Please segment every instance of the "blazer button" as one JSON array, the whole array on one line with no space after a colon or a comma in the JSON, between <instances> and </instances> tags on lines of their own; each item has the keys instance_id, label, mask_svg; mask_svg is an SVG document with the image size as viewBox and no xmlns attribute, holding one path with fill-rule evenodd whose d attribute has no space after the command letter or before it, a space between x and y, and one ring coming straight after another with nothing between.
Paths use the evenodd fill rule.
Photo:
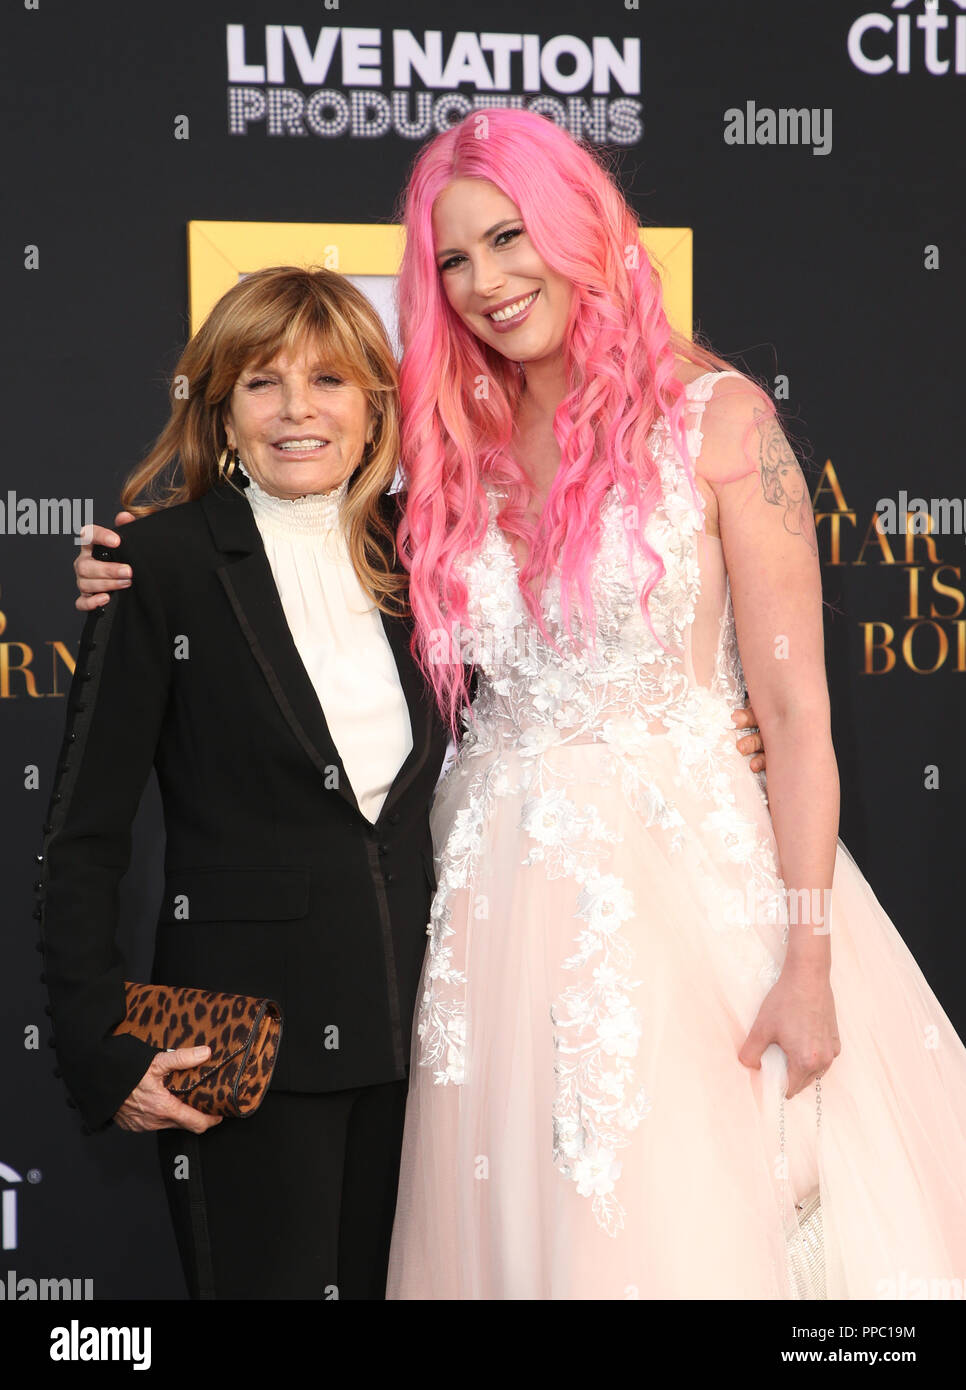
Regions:
<instances>
[{"instance_id":1,"label":"blazer button","mask_svg":"<svg viewBox=\"0 0 966 1390\"><path fill-rule=\"evenodd\" d=\"M34 892L41 892L44 886L43 880L38 880L34 882L33 887Z\"/></svg>"},{"instance_id":2,"label":"blazer button","mask_svg":"<svg viewBox=\"0 0 966 1390\"><path fill-rule=\"evenodd\" d=\"M77 737L76 732L71 732L68 737L68 742L72 743L76 741Z\"/></svg>"},{"instance_id":3,"label":"blazer button","mask_svg":"<svg viewBox=\"0 0 966 1390\"><path fill-rule=\"evenodd\" d=\"M43 915L43 909L38 905L33 911L32 915L35 920L40 920Z\"/></svg>"},{"instance_id":4,"label":"blazer button","mask_svg":"<svg viewBox=\"0 0 966 1390\"><path fill-rule=\"evenodd\" d=\"M40 864L44 862L45 857L42 852L39 852L34 855L34 863Z\"/></svg>"},{"instance_id":5,"label":"blazer button","mask_svg":"<svg viewBox=\"0 0 966 1390\"><path fill-rule=\"evenodd\" d=\"M51 799L54 804L59 803L62 799L62 793L55 793Z\"/></svg>"},{"instance_id":6,"label":"blazer button","mask_svg":"<svg viewBox=\"0 0 966 1390\"><path fill-rule=\"evenodd\" d=\"M384 879L386 883L390 883L394 881L394 876L392 872L389 872L384 875Z\"/></svg>"},{"instance_id":7,"label":"blazer button","mask_svg":"<svg viewBox=\"0 0 966 1390\"><path fill-rule=\"evenodd\" d=\"M387 843L381 843L378 847L378 853L381 855L385 855L389 853L390 847Z\"/></svg>"}]
</instances>

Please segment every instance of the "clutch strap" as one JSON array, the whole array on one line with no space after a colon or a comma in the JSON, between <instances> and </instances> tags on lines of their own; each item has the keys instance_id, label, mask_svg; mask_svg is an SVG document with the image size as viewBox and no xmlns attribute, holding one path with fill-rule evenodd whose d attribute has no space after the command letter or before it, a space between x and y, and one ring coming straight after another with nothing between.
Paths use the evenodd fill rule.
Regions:
<instances>
[{"instance_id":1,"label":"clutch strap","mask_svg":"<svg viewBox=\"0 0 966 1390\"><path fill-rule=\"evenodd\" d=\"M781 1218L791 1281L800 1298L825 1298L824 1235L820 1184L795 1204L795 1218L793 1227L790 1231L787 1212L788 1166L785 1151L785 1096L783 1091L779 1103L779 1121L781 1188ZM816 1131L820 1131L822 1112L821 1077L815 1080L816 1102Z\"/></svg>"}]
</instances>

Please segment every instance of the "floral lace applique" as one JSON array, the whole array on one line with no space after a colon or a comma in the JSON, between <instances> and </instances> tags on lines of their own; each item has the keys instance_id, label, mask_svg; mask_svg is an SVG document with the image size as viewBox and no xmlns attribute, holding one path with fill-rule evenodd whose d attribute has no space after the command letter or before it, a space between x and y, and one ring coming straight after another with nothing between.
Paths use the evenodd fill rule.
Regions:
<instances>
[{"instance_id":1,"label":"floral lace applique","mask_svg":"<svg viewBox=\"0 0 966 1390\"><path fill-rule=\"evenodd\" d=\"M430 938L427 967L417 1023L417 1035L420 1040L419 1065L433 1067L435 1084L463 1084L465 1062L465 971L454 959L454 944L457 934L453 927L450 900L455 891L470 890L476 872L487 814L497 789L505 780L505 771L500 760L486 765L471 777L464 806L456 814L439 861L438 883L427 930ZM442 779L436 795L451 778L465 774L459 757ZM465 938L459 942L465 951Z\"/></svg>"},{"instance_id":2,"label":"floral lace applique","mask_svg":"<svg viewBox=\"0 0 966 1390\"><path fill-rule=\"evenodd\" d=\"M610 847L620 839L593 803L577 804L551 751L572 742L604 743L614 755L606 791L620 790L643 824L667 831L669 852L679 851L690 832L668 788L648 773L648 748L656 738L675 748L678 781L697 788L713 805L699 829L719 843L723 859L743 866L758 895L778 899L782 886L771 849L737 807L733 790L734 746L730 710L742 701L743 681L728 594L711 688L692 685L683 655L701 584L696 535L703 525L703 498L695 499L665 419L655 423L652 442L664 495L647 522L647 538L663 558L666 572L652 590L648 610L661 646L640 610L641 556L629 563L621 497L613 488L602 505L601 539L591 578L596 623L594 648L581 650L579 615L574 616L575 644L563 628L559 576L549 582L543 596L544 618L558 646L547 643L522 603L513 553L497 522L498 496L489 493L490 520L482 547L463 570L480 677L472 721L439 791L454 777L468 777L465 798L439 855L439 885L432 911L426 985L418 1015L419 1065L432 1068L436 1084L462 1084L465 1079L465 966L453 957L457 939L465 950L467 925L452 927L452 894L473 888L494 799L511 794L521 796L520 827L531 843L520 870L540 864L548 877L574 880L577 929L571 954L560 966L575 977L550 1003L554 1047L553 1162L592 1204L596 1221L611 1236L623 1229L624 1212L617 1194L622 1150L651 1107L635 1070L641 1027L633 953L621 928L636 915L633 888L609 869ZM737 960L764 982L778 975L763 942L745 923L723 921L708 883L711 930L730 932ZM701 451L700 417L714 382L702 377L687 388L696 412L687 439L692 459Z\"/></svg>"}]
</instances>

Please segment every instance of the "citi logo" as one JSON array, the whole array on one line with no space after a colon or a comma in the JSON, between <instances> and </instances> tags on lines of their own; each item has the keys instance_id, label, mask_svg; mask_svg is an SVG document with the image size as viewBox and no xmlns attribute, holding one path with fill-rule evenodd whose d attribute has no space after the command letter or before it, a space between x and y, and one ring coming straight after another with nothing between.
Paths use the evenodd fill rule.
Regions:
<instances>
[{"instance_id":1,"label":"citi logo","mask_svg":"<svg viewBox=\"0 0 966 1390\"><path fill-rule=\"evenodd\" d=\"M923 0L921 13L902 13L916 5L916 0L893 0L890 13L866 13L853 22L848 33L847 45L850 61L864 74L876 76L892 72L901 75L922 71L935 76L966 74L966 14L955 11L966 11L966 0L947 0L953 7L949 13L940 9L939 0Z\"/></svg>"},{"instance_id":2,"label":"citi logo","mask_svg":"<svg viewBox=\"0 0 966 1390\"><path fill-rule=\"evenodd\" d=\"M13 1250L17 1248L17 1201L18 1193L16 1185L22 1182L22 1176L8 1165L0 1163L0 1181L8 1185L0 1195L0 1250Z\"/></svg>"}]
</instances>

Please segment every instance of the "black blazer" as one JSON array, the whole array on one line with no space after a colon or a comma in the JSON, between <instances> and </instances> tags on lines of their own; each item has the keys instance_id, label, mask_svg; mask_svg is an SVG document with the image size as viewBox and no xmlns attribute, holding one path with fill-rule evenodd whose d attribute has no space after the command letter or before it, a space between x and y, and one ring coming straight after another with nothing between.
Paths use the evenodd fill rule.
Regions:
<instances>
[{"instance_id":1,"label":"black blazer","mask_svg":"<svg viewBox=\"0 0 966 1390\"><path fill-rule=\"evenodd\" d=\"M111 1036L124 1014L125 965L115 942L119 883L129 863L131 827L152 762L157 771L166 821L165 888L158 919L152 981L277 999L284 1012L283 1036L272 1084L277 1089L317 1092L382 1083L407 1075L411 1024L435 882L428 810L448 739L410 650L411 621L382 616L409 709L414 743L373 826L361 812L289 629L250 504L236 487L222 481L200 499L151 514L122 528L122 543L110 558L132 564L135 582L86 619L68 700L66 728L46 823L36 892L56 1052L65 1083L90 1130L106 1125L145 1072L155 1049L129 1036ZM384 514L395 524L397 500L387 494Z\"/></svg>"}]
</instances>

